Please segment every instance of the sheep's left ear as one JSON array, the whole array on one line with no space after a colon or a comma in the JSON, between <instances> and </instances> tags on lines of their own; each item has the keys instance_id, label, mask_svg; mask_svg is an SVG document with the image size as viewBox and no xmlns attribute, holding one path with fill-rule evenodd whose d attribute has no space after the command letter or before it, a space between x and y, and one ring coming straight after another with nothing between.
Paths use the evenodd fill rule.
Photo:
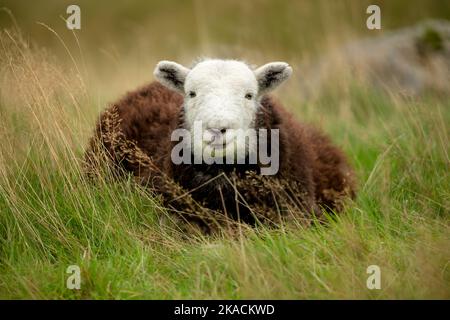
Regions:
<instances>
[{"instance_id":1,"label":"sheep's left ear","mask_svg":"<svg viewBox=\"0 0 450 320\"><path fill-rule=\"evenodd\" d=\"M273 62L264 65L255 70L255 74L258 84L259 90L259 94L264 94L274 89L284 81L289 78L292 73L292 68L287 63L283 62Z\"/></svg>"},{"instance_id":2,"label":"sheep's left ear","mask_svg":"<svg viewBox=\"0 0 450 320\"><path fill-rule=\"evenodd\" d=\"M154 75L159 82L169 88L184 94L184 85L186 77L190 70L187 68L177 63L170 61L160 61L157 65L154 71Z\"/></svg>"}]
</instances>

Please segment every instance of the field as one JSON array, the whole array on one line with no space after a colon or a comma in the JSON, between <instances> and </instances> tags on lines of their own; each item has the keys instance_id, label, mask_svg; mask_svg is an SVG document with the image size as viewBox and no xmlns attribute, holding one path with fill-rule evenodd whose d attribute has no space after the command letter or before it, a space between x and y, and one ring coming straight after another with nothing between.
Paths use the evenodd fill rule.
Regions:
<instances>
[{"instance_id":1,"label":"field","mask_svg":"<svg viewBox=\"0 0 450 320\"><path fill-rule=\"evenodd\" d=\"M80 1L82 30L69 31L65 25L67 1L45 1L37 7L27 1L6 1L0 18L0 299L378 299L450 299L450 91L429 91L416 96L406 95L394 87L381 90L352 76L343 65L332 64L327 85L317 89L307 98L302 95L301 83L308 82L301 67L348 42L362 38L372 39L398 28L409 26L428 18L450 19L450 9L447 1L381 1L383 29L370 31L365 26L369 1L313 1L293 2L265 1L127 1L122 3ZM302 121L313 123L325 131L344 149L358 176L358 196L339 216L308 228L285 224L279 228L246 228L236 237L183 234L155 197L130 181L92 184L84 178L81 166L84 151L100 111L124 93L152 80L152 70L160 59L174 60L186 64L202 55L245 59L258 65L271 61L287 61L294 67L294 76L274 94ZM369 290L366 285L369 265L378 265L381 271L381 290ZM78 265L81 270L81 289L69 290L66 286L69 265Z\"/></svg>"}]
</instances>

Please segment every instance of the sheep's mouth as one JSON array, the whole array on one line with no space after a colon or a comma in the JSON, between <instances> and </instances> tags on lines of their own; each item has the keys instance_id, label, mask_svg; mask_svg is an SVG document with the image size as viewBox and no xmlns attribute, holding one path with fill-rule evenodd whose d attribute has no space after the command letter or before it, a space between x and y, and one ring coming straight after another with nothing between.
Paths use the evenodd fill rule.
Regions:
<instances>
[{"instance_id":1,"label":"sheep's mouth","mask_svg":"<svg viewBox=\"0 0 450 320\"><path fill-rule=\"evenodd\" d=\"M234 139L233 139L226 142L218 143L205 142L203 147L209 151L214 152L225 152L227 149L236 147L235 146Z\"/></svg>"},{"instance_id":2,"label":"sheep's mouth","mask_svg":"<svg viewBox=\"0 0 450 320\"><path fill-rule=\"evenodd\" d=\"M234 156L237 151L237 147L236 140L234 139L229 139L228 141L221 143L211 143L205 142L203 146L203 150L208 154L213 157L226 157L228 153L229 154Z\"/></svg>"},{"instance_id":3,"label":"sheep's mouth","mask_svg":"<svg viewBox=\"0 0 450 320\"><path fill-rule=\"evenodd\" d=\"M230 139L232 140L221 142L222 143L212 142L206 143L206 145L212 147L210 148L220 149L224 149L229 145L233 144L234 143L234 139Z\"/></svg>"},{"instance_id":4,"label":"sheep's mouth","mask_svg":"<svg viewBox=\"0 0 450 320\"><path fill-rule=\"evenodd\" d=\"M218 133L220 134L215 133L205 140L202 142L204 142L204 146L208 146L215 149L226 149L227 146L234 144L235 140L235 136L231 134L232 135L226 135L223 133Z\"/></svg>"}]
</instances>

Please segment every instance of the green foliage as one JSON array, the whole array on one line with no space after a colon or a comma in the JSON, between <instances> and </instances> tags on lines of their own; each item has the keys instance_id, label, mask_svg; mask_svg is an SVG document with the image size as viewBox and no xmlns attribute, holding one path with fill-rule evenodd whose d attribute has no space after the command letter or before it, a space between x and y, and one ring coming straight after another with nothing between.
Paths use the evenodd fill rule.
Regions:
<instances>
[{"instance_id":1,"label":"green foliage","mask_svg":"<svg viewBox=\"0 0 450 320\"><path fill-rule=\"evenodd\" d=\"M420 51L423 55L426 51L441 51L444 47L442 36L440 35L438 31L437 31L432 28L427 28L423 33L419 39L417 41L417 46Z\"/></svg>"},{"instance_id":2,"label":"green foliage","mask_svg":"<svg viewBox=\"0 0 450 320\"><path fill-rule=\"evenodd\" d=\"M449 141L450 105L448 99L436 96L407 98L394 92L382 93L343 75L340 83L320 92L315 100L301 102L295 81L280 89L280 96L299 118L320 126L343 148L356 169L359 181L358 197L343 213L325 223L306 228L294 224L284 225L277 229L260 227L233 236L185 234L171 214L161 207L158 198L130 181L113 182L107 179L91 183L82 174L82 155L99 111L123 92L149 79L153 62L178 48L170 39L163 43L149 41L159 36L126 35L125 40L116 35L119 51L100 49L107 59L92 47L71 51L74 61L55 50L41 50L10 30L2 30L0 38L0 298L64 299L291 298L352 298L356 299L405 298L450 298L450 211ZM250 23L216 23L204 43L214 46L212 39L240 46L247 57L259 57L247 49L263 48L265 54L299 55L296 50L308 53L308 44L338 22L334 21L296 30L298 18L290 15L284 20L273 3L263 1L261 5L271 9L257 11ZM373 264L381 266L382 290L368 290L366 268ZM76 264L81 267L81 290L66 289L67 267ZM122 51L130 40L161 44L161 51L144 50L139 44L129 49L129 56ZM340 16L325 7L309 4L304 11L295 6L293 12L322 12L322 17ZM208 29L212 15L198 20L199 33L192 32L188 40ZM181 23L185 32L195 24L185 19L176 20L169 33ZM246 14L228 7L223 17L243 18ZM156 2L154 14L172 12L161 2ZM129 14L137 19L145 13L127 8ZM388 22L396 25L395 12L389 11ZM273 29L267 34L258 31L266 26L263 19ZM242 37L237 37L234 32L236 25L241 26ZM195 42L178 53L188 55ZM299 36L295 39L288 36L293 29ZM438 5L433 3L429 12L436 12ZM31 11L18 11L29 16ZM93 21L86 19L86 28ZM270 47L275 38L274 52Z\"/></svg>"}]
</instances>

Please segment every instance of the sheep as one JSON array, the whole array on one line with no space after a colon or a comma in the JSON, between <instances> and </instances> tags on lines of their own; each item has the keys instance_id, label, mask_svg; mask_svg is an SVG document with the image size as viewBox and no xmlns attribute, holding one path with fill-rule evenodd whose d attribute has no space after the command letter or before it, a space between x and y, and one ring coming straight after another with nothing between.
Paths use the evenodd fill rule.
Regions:
<instances>
[{"instance_id":1,"label":"sheep","mask_svg":"<svg viewBox=\"0 0 450 320\"><path fill-rule=\"evenodd\" d=\"M330 139L312 126L300 123L269 93L291 76L292 68L285 62L271 62L256 69L239 60L206 59L195 63L190 69L172 61L160 61L153 72L157 81L127 94L100 115L95 134L86 153L86 160L91 169L106 161L112 171L130 173L142 184L162 195L166 204L178 212L188 212L193 221L206 210L217 220L221 216L230 220L253 224L259 219L273 221L294 207L296 212L304 217L319 215L324 210L336 212L342 209L343 199L355 197L354 173L342 151L331 143ZM262 137L257 135L256 141L237 144L239 132L253 129L256 133L267 132L265 146L272 147L271 156L277 154L279 163L276 173L261 175L268 165L262 163L258 153ZM203 161L195 162L192 151L199 149L207 154L214 154L214 160L222 159L231 154L231 161L207 163ZM180 153L187 162L174 161L174 147L185 147ZM195 123L200 123L201 141L187 139L194 136ZM184 144L174 140L174 133L177 129L186 134L182 140L188 140ZM255 162L244 162L257 153ZM270 132L277 132L278 140L271 141L275 134ZM238 154L245 155L238 162ZM206 221L204 216L196 220Z\"/></svg>"}]
</instances>

